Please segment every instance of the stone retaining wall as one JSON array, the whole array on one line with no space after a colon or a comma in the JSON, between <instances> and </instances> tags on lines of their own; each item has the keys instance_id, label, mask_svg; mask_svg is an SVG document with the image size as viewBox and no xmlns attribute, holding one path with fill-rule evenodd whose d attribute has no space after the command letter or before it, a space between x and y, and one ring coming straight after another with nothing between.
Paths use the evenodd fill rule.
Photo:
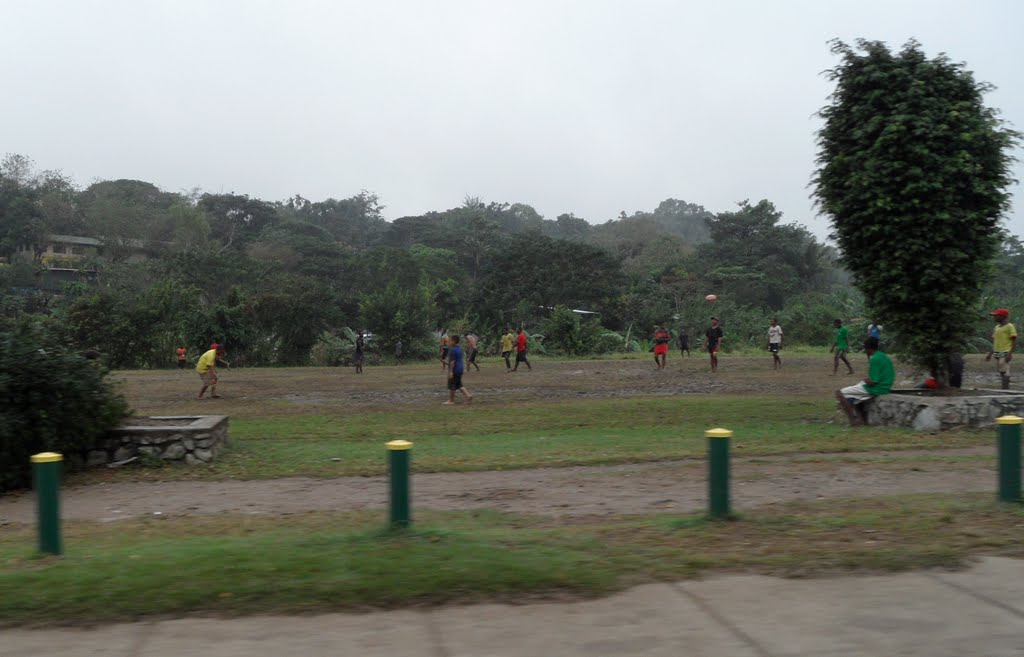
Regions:
<instances>
[{"instance_id":1,"label":"stone retaining wall","mask_svg":"<svg viewBox=\"0 0 1024 657\"><path fill-rule=\"evenodd\" d=\"M989 390L972 390L973 395L948 397L944 396L920 396L897 390L891 394L877 397L870 402L867 409L869 425L909 427L921 431L936 431L964 427L980 428L994 426L996 418L1005 415L1024 415L1024 393L1013 391Z\"/></svg>"},{"instance_id":2,"label":"stone retaining wall","mask_svg":"<svg viewBox=\"0 0 1024 657\"><path fill-rule=\"evenodd\" d=\"M160 416L145 419L157 425L127 425L113 430L103 446L88 451L86 465L100 465L111 462L120 461L134 457L148 456L174 462L183 462L190 465L208 463L215 459L228 444L229 416Z\"/></svg>"}]
</instances>

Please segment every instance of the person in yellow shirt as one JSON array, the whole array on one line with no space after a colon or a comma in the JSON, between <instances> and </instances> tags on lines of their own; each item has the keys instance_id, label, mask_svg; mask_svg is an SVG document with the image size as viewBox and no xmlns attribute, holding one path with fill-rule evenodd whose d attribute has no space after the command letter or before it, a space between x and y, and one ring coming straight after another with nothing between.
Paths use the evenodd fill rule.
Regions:
<instances>
[{"instance_id":1,"label":"person in yellow shirt","mask_svg":"<svg viewBox=\"0 0 1024 657\"><path fill-rule=\"evenodd\" d=\"M506 326L506 334L501 339L500 347L501 351L501 357L504 359L508 373L512 370L510 359L515 339L510 327Z\"/></svg>"},{"instance_id":2,"label":"person in yellow shirt","mask_svg":"<svg viewBox=\"0 0 1024 657\"><path fill-rule=\"evenodd\" d=\"M197 399L202 399L208 387L211 393L211 398L220 398L216 393L216 388L218 380L216 370L217 362L224 356L225 352L223 347L219 345L204 353L197 362L196 371L199 375L203 384L199 393Z\"/></svg>"},{"instance_id":3,"label":"person in yellow shirt","mask_svg":"<svg viewBox=\"0 0 1024 657\"><path fill-rule=\"evenodd\" d=\"M1001 308L990 313L996 323L992 340L992 349L986 357L986 362L995 357L998 371L1001 376L1001 389L1009 389L1010 377L1010 365L1017 335L1014 325L1009 322L1009 311Z\"/></svg>"}]
</instances>

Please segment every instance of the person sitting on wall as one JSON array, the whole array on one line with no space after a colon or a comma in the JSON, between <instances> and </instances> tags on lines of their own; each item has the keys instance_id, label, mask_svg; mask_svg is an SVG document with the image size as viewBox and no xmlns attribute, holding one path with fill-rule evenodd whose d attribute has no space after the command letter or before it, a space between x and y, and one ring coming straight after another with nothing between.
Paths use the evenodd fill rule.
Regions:
<instances>
[{"instance_id":1,"label":"person sitting on wall","mask_svg":"<svg viewBox=\"0 0 1024 657\"><path fill-rule=\"evenodd\" d=\"M879 339L869 336L864 342L864 350L868 358L868 377L862 382L835 391L835 396L848 418L851 426L860 426L866 423L866 411L864 405L874 397L890 393L895 377L895 371L891 359L879 349Z\"/></svg>"}]
</instances>

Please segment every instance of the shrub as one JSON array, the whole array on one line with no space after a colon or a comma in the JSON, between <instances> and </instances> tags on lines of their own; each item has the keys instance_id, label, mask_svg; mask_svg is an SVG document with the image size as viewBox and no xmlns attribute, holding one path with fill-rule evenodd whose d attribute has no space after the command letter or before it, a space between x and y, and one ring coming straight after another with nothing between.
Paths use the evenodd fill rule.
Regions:
<instances>
[{"instance_id":1,"label":"shrub","mask_svg":"<svg viewBox=\"0 0 1024 657\"><path fill-rule=\"evenodd\" d=\"M31 480L30 456L38 452L53 451L72 457L80 455L103 439L127 414L126 401L114 389L106 373L97 363L64 348L36 321L25 318L0 334L0 491L29 485Z\"/></svg>"}]
</instances>

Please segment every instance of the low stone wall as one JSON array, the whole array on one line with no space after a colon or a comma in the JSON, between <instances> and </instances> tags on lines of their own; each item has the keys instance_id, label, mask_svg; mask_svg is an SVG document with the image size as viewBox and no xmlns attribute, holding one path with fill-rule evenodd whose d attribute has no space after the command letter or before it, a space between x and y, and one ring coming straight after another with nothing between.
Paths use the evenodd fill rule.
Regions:
<instances>
[{"instance_id":1,"label":"low stone wall","mask_svg":"<svg viewBox=\"0 0 1024 657\"><path fill-rule=\"evenodd\" d=\"M135 425L130 424L113 430L103 446L88 451L86 465L99 465L147 455L168 461L185 463L191 465L212 462L229 443L228 433L229 417L219 416L163 416L138 419Z\"/></svg>"},{"instance_id":2,"label":"low stone wall","mask_svg":"<svg viewBox=\"0 0 1024 657\"><path fill-rule=\"evenodd\" d=\"M867 408L868 424L874 426L892 426L907 427L922 431L936 431L964 427L980 428L994 426L996 418L1005 415L1024 415L1024 393L1012 391L992 390L971 390L962 396L925 396L897 390L891 394L877 397L870 402Z\"/></svg>"}]
</instances>

